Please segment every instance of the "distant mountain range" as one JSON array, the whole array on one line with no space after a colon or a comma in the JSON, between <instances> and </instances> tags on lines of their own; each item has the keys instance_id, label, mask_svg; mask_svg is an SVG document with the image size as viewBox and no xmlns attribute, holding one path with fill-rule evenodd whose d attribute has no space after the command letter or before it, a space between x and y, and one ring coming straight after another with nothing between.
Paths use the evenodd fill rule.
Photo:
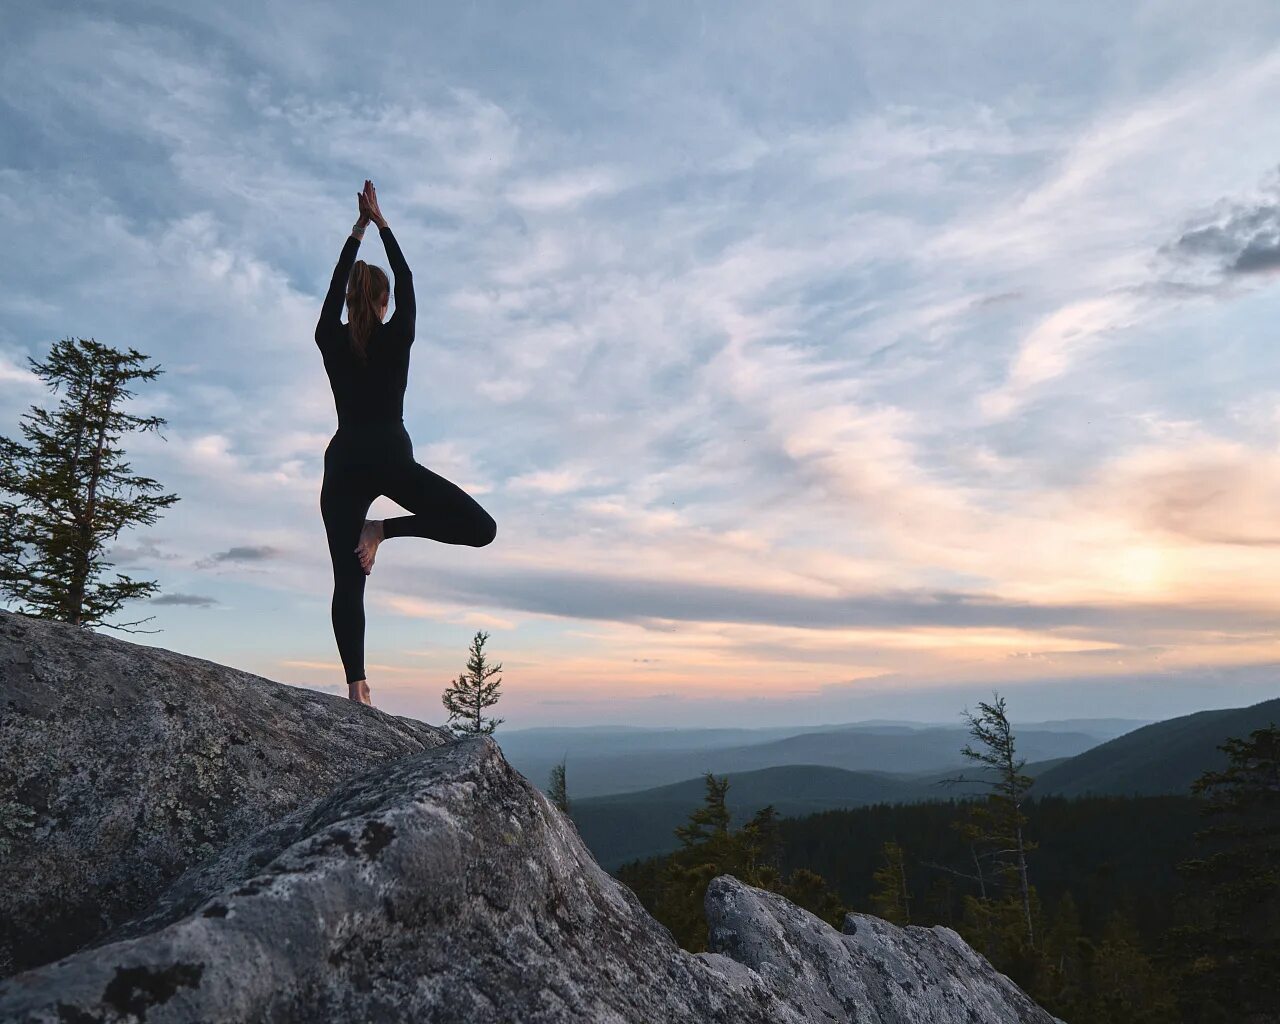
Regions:
<instances>
[{"instance_id":1,"label":"distant mountain range","mask_svg":"<svg viewBox=\"0 0 1280 1024\"><path fill-rule=\"evenodd\" d=\"M702 776L705 772L740 773L788 765L817 765L854 771L907 774L953 770L965 763L959 752L969 738L966 727L877 721L802 727L699 729L661 729L609 727L535 729L500 732L495 736L508 760L525 775L544 787L552 767L565 758L570 796L580 798L647 790ZM1020 752L1033 762L1074 756L1145 722L1105 719L1052 723L1030 723L1017 726Z\"/></svg>"},{"instance_id":2,"label":"distant mountain range","mask_svg":"<svg viewBox=\"0 0 1280 1024\"><path fill-rule=\"evenodd\" d=\"M1207 770L1224 767L1225 755L1217 749L1228 737L1246 737L1250 732L1273 723L1280 724L1280 698L1244 708L1206 711L1151 724L1090 749L1039 775L1032 791L1035 795L1051 794L1077 796L1090 794L1120 796L1186 794L1192 782Z\"/></svg>"},{"instance_id":3,"label":"distant mountain range","mask_svg":"<svg viewBox=\"0 0 1280 1024\"><path fill-rule=\"evenodd\" d=\"M726 801L736 828L763 806L772 804L779 816L798 817L826 810L850 808L877 803L909 803L960 798L987 790L967 769L965 781L949 784L960 771L909 775L849 770L819 765L784 765L743 772L730 772ZM673 829L687 821L691 811L704 802L705 778L699 777L639 792L571 799L573 820L598 861L610 871L625 861L667 853L679 846ZM1062 763L1060 759L1026 766L1032 776Z\"/></svg>"},{"instance_id":4,"label":"distant mountain range","mask_svg":"<svg viewBox=\"0 0 1280 1024\"><path fill-rule=\"evenodd\" d=\"M880 803L911 803L958 798L986 791L958 752L968 739L966 730L905 723L856 723L846 727L821 727L803 732L776 730L660 730L660 739L642 730L629 731L630 747L608 757L599 745L589 754L567 757L572 814L581 834L604 867L611 870L626 861L669 852L679 846L672 833L704 799L706 770L730 777L727 799L736 826L768 803L782 816L799 817L821 811ZM1226 758L1217 748L1230 736L1241 737L1280 719L1280 698L1245 708L1201 712L1135 728L1102 740L1096 738L1135 722L1076 720L1015 727L1018 754L1029 759L1026 771L1035 778L1032 795L1085 796L1186 795L1192 782L1208 769L1222 767ZM598 787L637 766L648 776L680 771L695 764L705 765L668 784L599 794ZM700 750L687 749L691 733L705 744ZM652 749L658 741L671 744L664 754ZM968 782L944 784L963 772ZM604 739L593 732L588 746ZM757 741L743 744L744 731ZM596 785L594 796L582 792Z\"/></svg>"}]
</instances>

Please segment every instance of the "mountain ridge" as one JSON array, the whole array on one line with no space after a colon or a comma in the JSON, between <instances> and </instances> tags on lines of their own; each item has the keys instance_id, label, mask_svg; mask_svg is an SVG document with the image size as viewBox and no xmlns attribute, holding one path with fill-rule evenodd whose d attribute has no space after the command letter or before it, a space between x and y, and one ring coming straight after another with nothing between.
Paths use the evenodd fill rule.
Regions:
<instances>
[{"instance_id":1,"label":"mountain ridge","mask_svg":"<svg viewBox=\"0 0 1280 1024\"><path fill-rule=\"evenodd\" d=\"M1042 774L1031 789L1032 795L1150 795L1185 794L1201 773L1225 767L1226 755L1217 749L1229 737L1246 737L1252 730L1280 721L1280 697L1239 708L1208 710L1157 722L1103 743Z\"/></svg>"}]
</instances>

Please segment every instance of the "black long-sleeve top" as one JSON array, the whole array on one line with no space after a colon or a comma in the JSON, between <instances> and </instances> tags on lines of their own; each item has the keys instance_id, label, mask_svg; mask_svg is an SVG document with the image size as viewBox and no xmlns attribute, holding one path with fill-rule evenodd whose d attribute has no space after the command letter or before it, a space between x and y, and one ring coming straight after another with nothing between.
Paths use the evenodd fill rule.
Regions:
<instances>
[{"instance_id":1,"label":"black long-sleeve top","mask_svg":"<svg viewBox=\"0 0 1280 1024\"><path fill-rule=\"evenodd\" d=\"M379 422L394 423L402 420L410 350L415 334L416 305L411 272L388 225L379 229L394 277L395 312L386 323L376 325L366 347L367 363L362 363L353 351L348 326L340 321L349 276L360 242L354 234L348 237L337 261L315 330L315 341L321 352L333 393L339 427Z\"/></svg>"}]
</instances>

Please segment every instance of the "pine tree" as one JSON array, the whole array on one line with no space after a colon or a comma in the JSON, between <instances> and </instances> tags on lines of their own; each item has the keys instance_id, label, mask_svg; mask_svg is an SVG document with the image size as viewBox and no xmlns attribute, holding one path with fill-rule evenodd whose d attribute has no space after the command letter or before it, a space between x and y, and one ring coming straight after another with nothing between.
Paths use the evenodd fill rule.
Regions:
<instances>
[{"instance_id":1,"label":"pine tree","mask_svg":"<svg viewBox=\"0 0 1280 1024\"><path fill-rule=\"evenodd\" d=\"M756 812L735 835L734 851L737 855L725 870L746 883L761 888L774 889L781 881L778 859L781 842L777 814L773 805L768 805Z\"/></svg>"},{"instance_id":2,"label":"pine tree","mask_svg":"<svg viewBox=\"0 0 1280 1024\"><path fill-rule=\"evenodd\" d=\"M843 922L847 909L822 875L803 867L794 868L787 876L780 867L782 842L779 820L773 804L759 810L739 829L729 833L728 857L718 873L730 874L749 885L781 894L793 903L838 928Z\"/></svg>"},{"instance_id":3,"label":"pine tree","mask_svg":"<svg viewBox=\"0 0 1280 1024\"><path fill-rule=\"evenodd\" d=\"M948 927L955 927L955 907L956 899L955 882L951 876L940 876L931 881L924 895L925 919L928 924L938 924Z\"/></svg>"},{"instance_id":4,"label":"pine tree","mask_svg":"<svg viewBox=\"0 0 1280 1024\"><path fill-rule=\"evenodd\" d=\"M148 596L158 589L156 581L136 580L119 573L109 582L100 579L111 564L103 558L105 544L130 525L155 523L158 511L180 500L176 494L155 494L162 486L148 477L133 475L117 443L125 430L156 430L166 422L163 418L134 416L121 411L120 404L134 393L125 386L132 380L153 380L162 370L143 366L146 356L132 348L122 352L92 339L66 339L54 343L44 363L28 357L33 370L55 393L65 388L59 406L51 411L33 405L20 425L27 444L0 436L0 491L16 496L17 500L0 501L0 594L22 603L18 611L41 618L56 619L87 627L97 625L128 632L157 632L129 629L155 617L115 624L104 621L128 601Z\"/></svg>"},{"instance_id":5,"label":"pine tree","mask_svg":"<svg viewBox=\"0 0 1280 1024\"><path fill-rule=\"evenodd\" d=\"M730 835L730 815L726 802L728 777L717 777L709 772L704 775L705 787L704 804L691 812L687 823L677 826L674 832L682 845L668 860L666 874L655 909L655 916L666 925L683 948L692 952L706 950L707 928L703 907L707 887L713 878L725 872L732 855Z\"/></svg>"},{"instance_id":6,"label":"pine tree","mask_svg":"<svg viewBox=\"0 0 1280 1024\"><path fill-rule=\"evenodd\" d=\"M728 776L718 777L709 772L704 775L705 788L704 805L691 812L688 823L676 827L675 834L686 851L694 851L700 854L713 853L722 859L727 851L730 817L726 801L729 785Z\"/></svg>"},{"instance_id":7,"label":"pine tree","mask_svg":"<svg viewBox=\"0 0 1280 1024\"><path fill-rule=\"evenodd\" d=\"M489 634L477 631L470 647L466 673L460 674L457 681L446 688L442 695L442 703L449 713L447 725L458 735L490 735L505 719L487 718L484 714L485 709L496 704L500 697L501 678L489 681L502 668L501 664L488 666L483 648Z\"/></svg>"},{"instance_id":8,"label":"pine tree","mask_svg":"<svg viewBox=\"0 0 1280 1024\"><path fill-rule=\"evenodd\" d=\"M872 876L876 886L871 895L872 912L893 924L904 925L910 924L910 899L907 886L904 850L898 842L891 840L883 844L881 852L883 864Z\"/></svg>"},{"instance_id":9,"label":"pine tree","mask_svg":"<svg viewBox=\"0 0 1280 1024\"><path fill-rule=\"evenodd\" d=\"M1229 738L1220 748L1228 757L1226 769L1206 771L1192 786L1192 792L1205 798L1202 811L1211 824L1195 834L1205 853L1178 866L1188 885L1187 897L1195 918L1172 931L1171 942L1182 963L1182 1001L1193 1021L1225 1019L1268 1022L1280 1021L1280 730L1274 723L1252 732L1248 739Z\"/></svg>"},{"instance_id":10,"label":"pine tree","mask_svg":"<svg viewBox=\"0 0 1280 1024\"><path fill-rule=\"evenodd\" d=\"M704 804L690 813L688 822L674 829L682 847L667 857L661 883L652 885L657 894L650 911L666 926L684 949L693 952L705 950L707 937L704 902L708 884L719 875L731 875L749 885L779 893L838 928L845 914L844 906L822 876L802 868L794 870L785 880L777 863L780 844L778 820L773 805L760 809L738 830L731 829L731 816L726 802L729 780L706 772Z\"/></svg>"},{"instance_id":11,"label":"pine tree","mask_svg":"<svg viewBox=\"0 0 1280 1024\"><path fill-rule=\"evenodd\" d=\"M570 805L567 793L566 776L566 762L564 758L562 761L552 767L550 777L550 783L549 796L553 803L566 815L570 814Z\"/></svg>"},{"instance_id":12,"label":"pine tree","mask_svg":"<svg viewBox=\"0 0 1280 1024\"><path fill-rule=\"evenodd\" d=\"M960 753L993 775L985 783L992 789L985 801L970 807L966 835L976 847L985 848L986 855L998 865L998 874L1005 890L1006 907L992 910L1005 910L1011 902L1019 905L1026 946L1034 948L1035 938L1032 892L1028 877L1027 854L1036 848L1024 835L1027 821L1023 807L1032 778L1024 774L1025 760L1016 758L1014 734L1006 712L1006 701L996 693L993 703L979 702L979 714L963 713L977 746L967 743Z\"/></svg>"},{"instance_id":13,"label":"pine tree","mask_svg":"<svg viewBox=\"0 0 1280 1024\"><path fill-rule=\"evenodd\" d=\"M1054 982L1059 1009L1067 1010L1078 1000L1084 983L1082 961L1084 937L1078 905L1069 889L1060 897L1053 919L1052 927L1044 940L1044 951L1054 976Z\"/></svg>"},{"instance_id":14,"label":"pine tree","mask_svg":"<svg viewBox=\"0 0 1280 1024\"><path fill-rule=\"evenodd\" d=\"M1001 950L997 949L997 917L993 900L967 893L962 897L959 933L968 943L999 967Z\"/></svg>"},{"instance_id":15,"label":"pine tree","mask_svg":"<svg viewBox=\"0 0 1280 1024\"><path fill-rule=\"evenodd\" d=\"M1132 921L1122 911L1114 910L1109 917L1100 942L1089 957L1087 989L1081 1012L1076 1018L1100 1024L1170 1024L1179 1019L1169 980L1162 971L1141 948L1139 935Z\"/></svg>"}]
</instances>

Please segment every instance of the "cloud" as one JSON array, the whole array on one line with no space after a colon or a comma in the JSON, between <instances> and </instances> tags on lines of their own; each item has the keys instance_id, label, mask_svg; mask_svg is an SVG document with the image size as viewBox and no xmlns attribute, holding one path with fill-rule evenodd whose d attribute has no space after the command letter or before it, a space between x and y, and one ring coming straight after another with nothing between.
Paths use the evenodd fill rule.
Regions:
<instances>
[{"instance_id":1,"label":"cloud","mask_svg":"<svg viewBox=\"0 0 1280 1024\"><path fill-rule=\"evenodd\" d=\"M614 194L624 187L622 176L616 171L607 167L591 168L583 167L547 178L518 180L506 192L507 199L516 205L537 211L560 210L579 205L591 198Z\"/></svg>"},{"instance_id":2,"label":"cloud","mask_svg":"<svg viewBox=\"0 0 1280 1024\"><path fill-rule=\"evenodd\" d=\"M1072 302L1048 314L1022 340L1004 383L1000 388L981 396L980 406L984 414L994 419L1004 418L1017 411L1036 387L1063 374L1078 363L1082 354L1105 340L1109 334L1119 333L1133 325L1140 315L1138 298L1133 293L1119 293Z\"/></svg>"},{"instance_id":3,"label":"cloud","mask_svg":"<svg viewBox=\"0 0 1280 1024\"><path fill-rule=\"evenodd\" d=\"M257 561L277 557L279 553L276 549L269 546L244 546L232 548L225 552L214 553L210 559L215 562L232 561Z\"/></svg>"},{"instance_id":4,"label":"cloud","mask_svg":"<svg viewBox=\"0 0 1280 1024\"><path fill-rule=\"evenodd\" d=\"M1069 302L1042 319L1021 342L1002 386L981 396L980 407L989 418L1001 419L1015 413L1039 385L1077 368L1083 356L1105 342L1122 339L1125 331L1160 315L1173 303L1206 296L1233 298L1238 291L1221 285L1232 278L1256 278L1280 268L1280 173L1271 172L1257 196L1248 200L1225 198L1218 201L1209 217L1194 218L1174 239L1153 249L1153 272L1102 294ZM1189 280L1177 270L1186 267L1208 271Z\"/></svg>"},{"instance_id":5,"label":"cloud","mask_svg":"<svg viewBox=\"0 0 1280 1024\"><path fill-rule=\"evenodd\" d=\"M267 545L255 546L235 546L225 551L217 552L195 563L195 567L203 569L225 564L250 564L279 558L282 553L280 549Z\"/></svg>"},{"instance_id":6,"label":"cloud","mask_svg":"<svg viewBox=\"0 0 1280 1024\"><path fill-rule=\"evenodd\" d=\"M677 622L722 622L777 625L815 631L907 627L1044 629L1105 626L1108 630L1257 627L1269 621L1270 612L1225 604L1218 606L1135 602L1086 604L1016 601L988 594L947 591L884 591L826 596L776 590L679 581L658 575L652 578L564 570L472 569L468 571L439 570L436 589L461 605L469 601L574 619L618 621L637 624ZM437 614L436 607L409 598L377 598L423 616Z\"/></svg>"},{"instance_id":7,"label":"cloud","mask_svg":"<svg viewBox=\"0 0 1280 1024\"><path fill-rule=\"evenodd\" d=\"M446 602L430 602L405 594L374 592L367 599L369 604L374 607L387 610L397 615L412 618L503 629L515 629L519 623L511 619L476 611L468 606Z\"/></svg>"},{"instance_id":8,"label":"cloud","mask_svg":"<svg viewBox=\"0 0 1280 1024\"><path fill-rule=\"evenodd\" d=\"M1218 203L1210 214L1191 223L1174 242L1162 248L1162 253L1187 260L1211 262L1222 275L1251 275L1267 273L1280 269L1280 175L1273 175L1273 180L1256 196L1247 201L1225 198Z\"/></svg>"},{"instance_id":9,"label":"cloud","mask_svg":"<svg viewBox=\"0 0 1280 1024\"><path fill-rule=\"evenodd\" d=\"M541 470L516 475L508 480L506 486L511 491L531 491L555 495L578 490L589 483L591 469L585 466L569 467L563 466L558 468Z\"/></svg>"},{"instance_id":10,"label":"cloud","mask_svg":"<svg viewBox=\"0 0 1280 1024\"><path fill-rule=\"evenodd\" d=\"M483 500L500 524L499 541L483 551L406 540L383 551L367 603L390 631L428 632L445 647L478 624L510 631L532 691L576 702L611 679L610 699L660 692L750 701L836 679L905 687L958 678L1028 678L1035 672L1117 673L1120 660L1157 673L1199 658L1208 666L1263 659L1280 557L1269 522L1280 432L1268 359L1277 189L1248 187L1276 159L1270 134L1280 53L1249 19L1185 19L1162 43L1083 7L1047 30L1026 14L986 23L948 14L923 29L933 62L902 49L903 14L751 10L723 24L654 10L629 22L624 46L611 25L561 14L470 11L467 32L435 13L404 10L404 33L383 41L351 40L338 13L231 5L188 16L44 15L15 26L1 77L0 125L25 163L0 168L0 229L27 240L1 264L0 380L21 384L24 355L66 332L135 342L167 368L136 400L170 418L164 435L129 438L130 460L184 498L166 515L164 544L132 541L116 555L235 574L250 593L297 611L287 622L228 608L227 631L204 638L211 656L246 637L296 673L341 673L327 645L330 572L317 498L335 409L310 331L362 177L374 177L415 275L420 319L404 411L419 460ZM495 32L529 41L517 64L482 59ZM31 395L0 387L0 413L12 420ZM1015 42L1023 63L991 59ZM380 496L369 515L397 514ZM371 235L362 256L382 260ZM1101 30L1115 45L1087 47Z\"/></svg>"},{"instance_id":11,"label":"cloud","mask_svg":"<svg viewBox=\"0 0 1280 1024\"><path fill-rule=\"evenodd\" d=\"M0 353L0 380L32 389L43 386L43 382L38 376L25 366L19 366L14 358L4 353Z\"/></svg>"},{"instance_id":12,"label":"cloud","mask_svg":"<svg viewBox=\"0 0 1280 1024\"><path fill-rule=\"evenodd\" d=\"M204 596L179 593L175 592L151 599L150 603L159 605L176 606L210 607L219 603L215 598Z\"/></svg>"},{"instance_id":13,"label":"cloud","mask_svg":"<svg viewBox=\"0 0 1280 1024\"><path fill-rule=\"evenodd\" d=\"M173 561L182 558L178 553L162 551L157 541L145 538L134 545L114 545L106 555L113 564L123 567L148 564L153 561Z\"/></svg>"},{"instance_id":14,"label":"cloud","mask_svg":"<svg viewBox=\"0 0 1280 1024\"><path fill-rule=\"evenodd\" d=\"M1276 510L1280 505L1280 454L1202 435L1175 446L1156 446L1135 450L1117 458L1108 466L1096 490L1109 493L1116 510L1133 518L1146 529L1201 544L1252 547L1280 547L1280 527L1276 520Z\"/></svg>"}]
</instances>

